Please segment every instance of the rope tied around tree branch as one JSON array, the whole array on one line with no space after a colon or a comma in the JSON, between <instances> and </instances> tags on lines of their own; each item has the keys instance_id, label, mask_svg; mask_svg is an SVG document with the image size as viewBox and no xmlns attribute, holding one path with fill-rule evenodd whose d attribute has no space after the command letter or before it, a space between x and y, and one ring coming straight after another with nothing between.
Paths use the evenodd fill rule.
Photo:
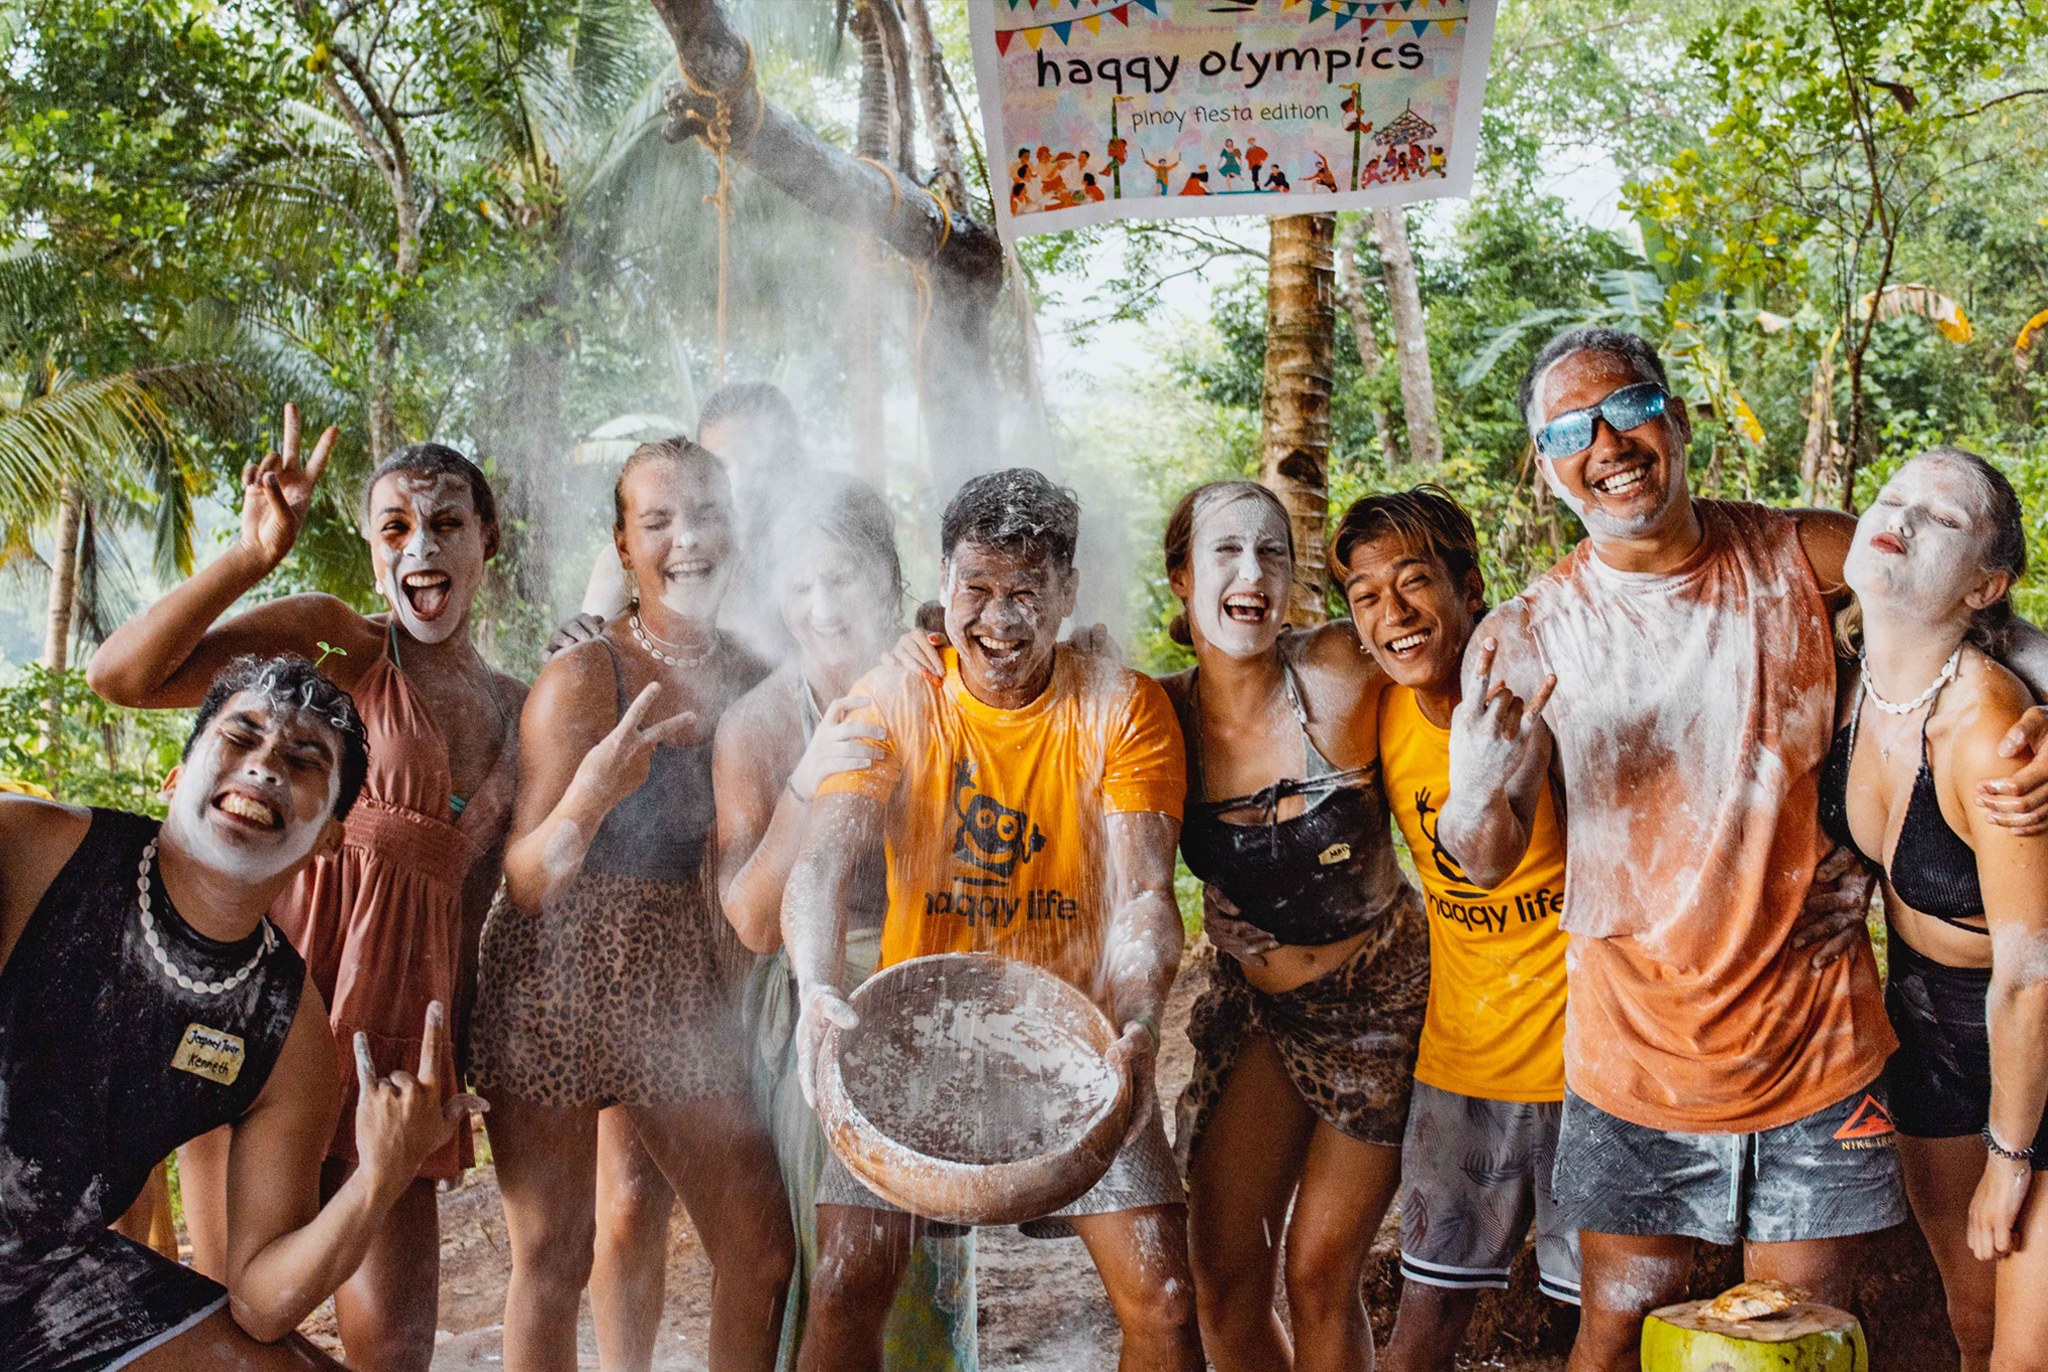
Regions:
<instances>
[{"instance_id":1,"label":"rope tied around tree branch","mask_svg":"<svg viewBox=\"0 0 2048 1372\"><path fill-rule=\"evenodd\" d=\"M743 40L744 64L729 82L714 86L696 80L678 52L677 67L682 80L691 93L711 99L713 109L699 138L712 153L718 168L717 187L703 198L717 209L717 279L716 312L717 378L721 385L725 382L728 339L730 258L729 248L733 177L729 160L735 152L744 159L765 118L765 101L754 78L754 53L750 42ZM744 89L753 96L753 114L742 139L735 148L736 95Z\"/></svg>"}]
</instances>

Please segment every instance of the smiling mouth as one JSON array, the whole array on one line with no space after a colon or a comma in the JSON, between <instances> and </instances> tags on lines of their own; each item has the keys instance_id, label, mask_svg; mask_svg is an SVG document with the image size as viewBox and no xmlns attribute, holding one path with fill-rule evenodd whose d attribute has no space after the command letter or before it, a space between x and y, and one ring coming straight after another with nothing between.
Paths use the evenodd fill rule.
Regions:
<instances>
[{"instance_id":1,"label":"smiling mouth","mask_svg":"<svg viewBox=\"0 0 2048 1372\"><path fill-rule=\"evenodd\" d=\"M1269 598L1262 593L1250 592L1239 592L1226 596L1223 603L1224 617L1233 622L1255 626L1263 623L1270 610Z\"/></svg>"},{"instance_id":2,"label":"smiling mouth","mask_svg":"<svg viewBox=\"0 0 2048 1372\"><path fill-rule=\"evenodd\" d=\"M972 637L984 660L991 666L1002 666L1011 664L1020 658L1025 645L1025 640L1003 640L977 634Z\"/></svg>"},{"instance_id":3,"label":"smiling mouth","mask_svg":"<svg viewBox=\"0 0 2048 1372\"><path fill-rule=\"evenodd\" d=\"M1398 660L1406 660L1418 654L1434 635L1431 630L1418 630L1389 641L1382 645L1382 651Z\"/></svg>"},{"instance_id":4,"label":"smiling mouth","mask_svg":"<svg viewBox=\"0 0 2048 1372\"><path fill-rule=\"evenodd\" d=\"M677 583L703 580L709 578L717 564L709 559L692 559L672 564L664 568L663 576L668 583Z\"/></svg>"},{"instance_id":5,"label":"smiling mouth","mask_svg":"<svg viewBox=\"0 0 2048 1372\"><path fill-rule=\"evenodd\" d=\"M1630 493L1646 481L1650 473L1650 464L1645 463L1640 465L1623 469L1609 474L1589 484L1591 489L1605 496L1618 496Z\"/></svg>"},{"instance_id":6,"label":"smiling mouth","mask_svg":"<svg viewBox=\"0 0 2048 1372\"><path fill-rule=\"evenodd\" d=\"M273 831L281 829L284 823L282 812L260 799L241 792L224 791L214 799L214 807L238 822Z\"/></svg>"},{"instance_id":7,"label":"smiling mouth","mask_svg":"<svg viewBox=\"0 0 2048 1372\"><path fill-rule=\"evenodd\" d=\"M448 605L452 589L452 579L446 572L428 570L411 572L402 577L401 588L415 616L424 621L430 621L438 617Z\"/></svg>"}]
</instances>

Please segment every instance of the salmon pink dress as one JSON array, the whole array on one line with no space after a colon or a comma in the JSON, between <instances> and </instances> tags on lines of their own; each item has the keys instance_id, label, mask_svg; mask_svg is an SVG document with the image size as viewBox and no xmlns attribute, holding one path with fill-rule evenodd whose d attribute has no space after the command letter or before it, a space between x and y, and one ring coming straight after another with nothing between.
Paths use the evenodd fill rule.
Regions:
<instances>
[{"instance_id":1,"label":"salmon pink dress","mask_svg":"<svg viewBox=\"0 0 2048 1372\"><path fill-rule=\"evenodd\" d=\"M425 1014L431 1001L456 1006L461 963L462 899L466 878L483 851L453 822L452 775L445 736L406 681L389 634L384 649L351 691L367 732L369 748L367 783L345 822L345 837L337 854L310 863L270 913L273 921L304 959L329 1010L344 1098L328 1157L355 1161L355 1111L359 1087L353 1049L354 1033L366 1033L378 1073L418 1070ZM424 1164L420 1176L436 1180L456 1179L474 1161L470 1130L464 1129ZM443 1039L441 1077L447 1095L458 1090L451 1035Z\"/></svg>"}]
</instances>

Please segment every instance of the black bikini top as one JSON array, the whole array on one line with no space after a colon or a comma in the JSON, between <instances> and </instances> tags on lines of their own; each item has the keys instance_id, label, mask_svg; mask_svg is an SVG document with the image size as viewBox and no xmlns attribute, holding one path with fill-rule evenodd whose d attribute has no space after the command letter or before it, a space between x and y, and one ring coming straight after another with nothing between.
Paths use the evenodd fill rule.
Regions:
<instances>
[{"instance_id":1,"label":"black bikini top","mask_svg":"<svg viewBox=\"0 0 2048 1372\"><path fill-rule=\"evenodd\" d=\"M606 815L587 849L584 869L671 882L696 879L715 824L712 782L712 744L708 741L692 746L658 745L651 754L647 780ZM617 714L622 717L628 705L623 674L616 649L607 639L599 638L612 660Z\"/></svg>"},{"instance_id":2,"label":"black bikini top","mask_svg":"<svg viewBox=\"0 0 2048 1372\"><path fill-rule=\"evenodd\" d=\"M1988 929L1961 922L1984 915L1984 907L1975 853L1942 816L1928 751L1926 717L1922 719L1920 761L1889 867L1864 853L1853 838L1847 812L1848 779L1866 686L1860 686L1849 722L1835 733L1820 779L1818 809L1821 826L1834 839L1883 870L1897 897L1911 908L1967 931L1988 935Z\"/></svg>"},{"instance_id":3,"label":"black bikini top","mask_svg":"<svg viewBox=\"0 0 2048 1372\"><path fill-rule=\"evenodd\" d=\"M1199 697L1191 709L1194 763L1180 844L1189 870L1229 898L1246 920L1288 945L1315 946L1338 942L1372 927L1394 905L1400 891L1388 837L1388 812L1377 780L1378 764L1339 770L1314 746L1293 671L1283 665L1285 689L1301 729L1306 776L1282 780L1251 794L1217 801L1201 800ZM1307 808L1288 820L1277 817L1282 801L1295 796L1309 797ZM1256 823L1233 823L1222 818L1229 813L1258 815Z\"/></svg>"}]
</instances>

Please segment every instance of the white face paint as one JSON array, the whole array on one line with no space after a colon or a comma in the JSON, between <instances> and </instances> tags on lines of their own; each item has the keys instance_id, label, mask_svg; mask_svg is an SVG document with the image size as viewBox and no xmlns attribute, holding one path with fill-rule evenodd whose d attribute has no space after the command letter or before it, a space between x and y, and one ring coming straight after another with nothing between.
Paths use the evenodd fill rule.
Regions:
<instances>
[{"instance_id":1,"label":"white face paint","mask_svg":"<svg viewBox=\"0 0 2048 1372\"><path fill-rule=\"evenodd\" d=\"M888 641L896 607L896 589L889 581L887 569L859 557L850 547L834 538L814 530L807 545L792 556L781 594L782 614L807 667L842 668L868 665L878 658Z\"/></svg>"},{"instance_id":2,"label":"white face paint","mask_svg":"<svg viewBox=\"0 0 2048 1372\"><path fill-rule=\"evenodd\" d=\"M1844 567L1844 578L1863 604L1931 623L1967 618L1976 607L1967 600L1991 581L1984 569L1986 545L1992 535L1982 493L1971 476L1944 459L1923 457L1907 462L1890 479L1860 519Z\"/></svg>"},{"instance_id":3,"label":"white face paint","mask_svg":"<svg viewBox=\"0 0 2048 1372\"><path fill-rule=\"evenodd\" d=\"M1662 526L1685 495L1685 443L1689 436L1680 402L1674 399L1664 415L1620 433L1603 421L1596 423L1592 443L1583 451L1555 459L1539 458L1537 464L1554 495L1577 515L1595 541L1640 539ZM1643 380L1623 357L1608 353L1584 351L1566 354L1540 375L1532 398L1531 417L1535 429L1564 414L1598 404L1615 391Z\"/></svg>"},{"instance_id":4,"label":"white face paint","mask_svg":"<svg viewBox=\"0 0 2048 1372\"><path fill-rule=\"evenodd\" d=\"M489 547L489 531L476 512L469 482L455 475L395 472L381 479L371 493L369 521L366 534L375 564L377 585L404 632L423 643L443 643L462 629L482 580Z\"/></svg>"},{"instance_id":5,"label":"white face paint","mask_svg":"<svg viewBox=\"0 0 2048 1372\"><path fill-rule=\"evenodd\" d=\"M177 847L204 866L253 885L292 869L313 849L329 820L340 785L340 741L336 731L317 715L276 701L260 690L244 690L229 700L207 727L179 767L165 818L165 833Z\"/></svg>"},{"instance_id":6,"label":"white face paint","mask_svg":"<svg viewBox=\"0 0 2048 1372\"><path fill-rule=\"evenodd\" d=\"M1270 651L1282 631L1293 575L1286 519L1266 501L1246 494L1200 511L1194 521L1189 567L1191 578L1187 596L1189 617L1203 642L1234 658L1253 658Z\"/></svg>"}]
</instances>

